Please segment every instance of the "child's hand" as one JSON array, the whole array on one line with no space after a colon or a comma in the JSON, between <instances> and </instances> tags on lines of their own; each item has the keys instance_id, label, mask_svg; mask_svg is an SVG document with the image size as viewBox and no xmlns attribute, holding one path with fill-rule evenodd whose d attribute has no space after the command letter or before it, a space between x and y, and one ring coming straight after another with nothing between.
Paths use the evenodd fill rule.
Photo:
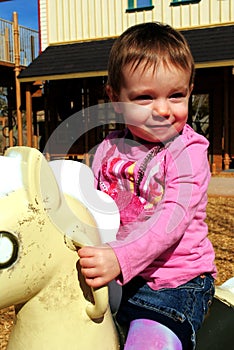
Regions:
<instances>
[{"instance_id":1,"label":"child's hand","mask_svg":"<svg viewBox=\"0 0 234 350\"><path fill-rule=\"evenodd\" d=\"M108 245L104 245L99 247L87 246L82 248L78 250L78 254L80 258L81 271L85 278L86 282L90 287L97 288L105 285L118 276L121 272L119 264L116 256L112 248Z\"/></svg>"}]
</instances>

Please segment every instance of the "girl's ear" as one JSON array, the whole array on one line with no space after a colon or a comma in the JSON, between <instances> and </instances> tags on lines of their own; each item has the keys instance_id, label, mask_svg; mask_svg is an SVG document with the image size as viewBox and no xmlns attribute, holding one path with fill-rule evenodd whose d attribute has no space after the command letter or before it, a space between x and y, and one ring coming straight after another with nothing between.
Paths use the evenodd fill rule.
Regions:
<instances>
[{"instance_id":1,"label":"girl's ear","mask_svg":"<svg viewBox=\"0 0 234 350\"><path fill-rule=\"evenodd\" d=\"M191 84L190 87L190 92L189 90L190 96L192 92L194 87L194 84Z\"/></svg>"},{"instance_id":2,"label":"girl's ear","mask_svg":"<svg viewBox=\"0 0 234 350\"><path fill-rule=\"evenodd\" d=\"M110 85L106 85L106 92L108 96L112 103L113 102L118 102L118 97L116 93L115 93L113 89Z\"/></svg>"},{"instance_id":3,"label":"girl's ear","mask_svg":"<svg viewBox=\"0 0 234 350\"><path fill-rule=\"evenodd\" d=\"M107 85L106 88L106 92L109 98L113 105L114 109L116 113L120 113L122 112L119 105L121 105L117 102L119 102L119 98L117 94L114 92L113 88L109 85Z\"/></svg>"}]
</instances>

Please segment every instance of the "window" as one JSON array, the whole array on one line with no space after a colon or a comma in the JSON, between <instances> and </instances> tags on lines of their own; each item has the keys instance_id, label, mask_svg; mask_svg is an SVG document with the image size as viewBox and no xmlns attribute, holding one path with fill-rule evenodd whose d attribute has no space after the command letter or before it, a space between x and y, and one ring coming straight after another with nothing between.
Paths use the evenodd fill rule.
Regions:
<instances>
[{"instance_id":1,"label":"window","mask_svg":"<svg viewBox=\"0 0 234 350\"><path fill-rule=\"evenodd\" d=\"M201 0L172 0L170 4L172 6L187 4L199 3Z\"/></svg>"},{"instance_id":2,"label":"window","mask_svg":"<svg viewBox=\"0 0 234 350\"><path fill-rule=\"evenodd\" d=\"M128 10L127 8L126 12L140 11L147 10L151 10L155 7L153 6L152 5L152 0L128 0Z\"/></svg>"}]
</instances>

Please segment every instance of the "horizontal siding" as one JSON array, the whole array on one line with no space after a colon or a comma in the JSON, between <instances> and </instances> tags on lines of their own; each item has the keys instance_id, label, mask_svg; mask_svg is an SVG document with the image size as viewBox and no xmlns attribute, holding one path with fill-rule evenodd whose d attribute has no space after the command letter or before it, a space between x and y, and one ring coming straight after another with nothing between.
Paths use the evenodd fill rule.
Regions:
<instances>
[{"instance_id":1,"label":"horizontal siding","mask_svg":"<svg viewBox=\"0 0 234 350\"><path fill-rule=\"evenodd\" d=\"M73 42L98 38L105 38L117 36L130 26L139 23L151 21L158 21L169 24L178 29L184 29L225 24L229 24L234 22L234 0L202 0L198 3L174 6L171 6L171 0L153 0L152 3L154 7L151 11L126 12L128 0L40 0L41 20L41 32L43 48L45 45L69 42Z\"/></svg>"}]
</instances>

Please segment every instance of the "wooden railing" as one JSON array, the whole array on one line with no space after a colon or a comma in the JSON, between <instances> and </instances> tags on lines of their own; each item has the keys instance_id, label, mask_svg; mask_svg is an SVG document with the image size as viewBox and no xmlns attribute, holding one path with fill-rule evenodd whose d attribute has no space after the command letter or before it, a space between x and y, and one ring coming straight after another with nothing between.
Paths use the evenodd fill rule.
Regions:
<instances>
[{"instance_id":1,"label":"wooden railing","mask_svg":"<svg viewBox=\"0 0 234 350\"><path fill-rule=\"evenodd\" d=\"M20 51L20 66L27 66L38 56L39 52L39 38L38 31L27 28L19 25L17 29L18 30ZM0 18L0 61L15 64L14 47L14 23Z\"/></svg>"}]
</instances>

